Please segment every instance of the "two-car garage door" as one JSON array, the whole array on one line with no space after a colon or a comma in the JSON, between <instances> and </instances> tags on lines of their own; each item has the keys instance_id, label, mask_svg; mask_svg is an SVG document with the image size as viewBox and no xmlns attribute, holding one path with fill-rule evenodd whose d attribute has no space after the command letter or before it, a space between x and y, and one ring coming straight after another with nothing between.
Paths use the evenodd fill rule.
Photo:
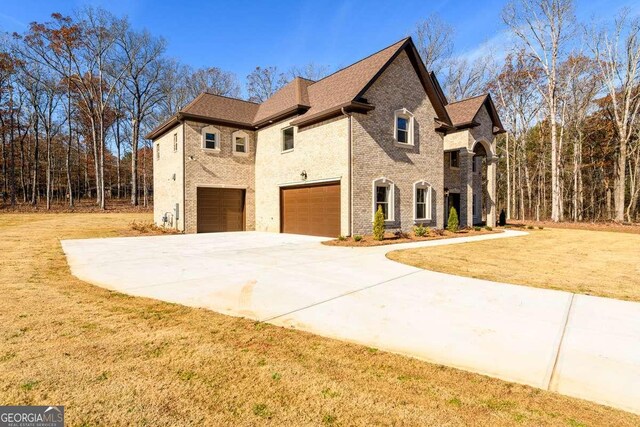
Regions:
<instances>
[{"instance_id":1,"label":"two-car garage door","mask_svg":"<svg viewBox=\"0 0 640 427\"><path fill-rule=\"evenodd\" d=\"M340 236L340 184L335 182L330 184L314 185L281 188L281 232L290 233L332 237Z\"/></svg>"}]
</instances>

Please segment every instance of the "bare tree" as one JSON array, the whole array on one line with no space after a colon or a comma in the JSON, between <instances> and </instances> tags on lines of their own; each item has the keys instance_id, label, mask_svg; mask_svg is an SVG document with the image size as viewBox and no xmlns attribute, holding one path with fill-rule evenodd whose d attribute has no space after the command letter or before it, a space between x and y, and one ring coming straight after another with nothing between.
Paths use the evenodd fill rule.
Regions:
<instances>
[{"instance_id":1,"label":"bare tree","mask_svg":"<svg viewBox=\"0 0 640 427\"><path fill-rule=\"evenodd\" d=\"M139 204L138 186L138 155L140 136L140 131L142 124L152 113L154 109L160 102L163 92L160 83L163 71L163 67L160 59L165 50L166 42L162 39L153 37L146 31L140 33L132 31L120 33L119 43L123 54L121 60L125 70L123 76L122 85L127 93L125 104L131 119L131 202L134 206Z\"/></svg>"},{"instance_id":2,"label":"bare tree","mask_svg":"<svg viewBox=\"0 0 640 427\"><path fill-rule=\"evenodd\" d=\"M325 65L320 65L312 62L302 66L294 66L289 69L287 73L288 78L292 80L297 77L300 77L308 80L317 81L327 76L330 72L331 68Z\"/></svg>"},{"instance_id":3,"label":"bare tree","mask_svg":"<svg viewBox=\"0 0 640 427\"><path fill-rule=\"evenodd\" d=\"M640 107L640 91L638 87L640 80L640 18L629 19L629 10L625 10L615 19L614 28L611 35L605 30L598 31L588 30L588 34L596 34L590 45L595 57L600 75L605 86L610 103L618 140L614 186L614 205L616 221L624 221L626 207L626 218L630 221L631 204L625 206L626 182L626 171L630 141L633 135Z\"/></svg>"},{"instance_id":4,"label":"bare tree","mask_svg":"<svg viewBox=\"0 0 640 427\"><path fill-rule=\"evenodd\" d=\"M452 102L479 95L485 93L489 80L489 68L490 62L488 57L481 57L471 61L464 58L453 58L447 61L445 84L449 101Z\"/></svg>"},{"instance_id":5,"label":"bare tree","mask_svg":"<svg viewBox=\"0 0 640 427\"><path fill-rule=\"evenodd\" d=\"M538 85L538 89L544 100L549 119L551 146L552 206L551 217L552 221L561 221L563 217L563 183L561 171L562 165L562 143L559 139L557 123L559 114L558 107L558 69L559 63L565 55L567 42L572 35L574 20L572 0L515 0L507 5L503 11L503 21L519 39L530 56L540 67L546 77L542 83Z\"/></svg>"},{"instance_id":6,"label":"bare tree","mask_svg":"<svg viewBox=\"0 0 640 427\"><path fill-rule=\"evenodd\" d=\"M240 87L235 74L220 69L216 67L210 67L195 70L186 76L186 87L190 98L194 98L204 91L218 95L233 97L240 97Z\"/></svg>"},{"instance_id":7,"label":"bare tree","mask_svg":"<svg viewBox=\"0 0 640 427\"><path fill-rule=\"evenodd\" d=\"M450 58L453 51L453 39L454 31L453 27L441 19L439 15L435 14L431 14L425 19L417 23L414 32L416 47L422 58L428 70L439 74L445 68L447 60Z\"/></svg>"},{"instance_id":8,"label":"bare tree","mask_svg":"<svg viewBox=\"0 0 640 427\"><path fill-rule=\"evenodd\" d=\"M274 66L267 67L256 67L247 77L247 91L249 96L249 100L255 102L263 102L273 95L278 90L286 84L288 80L285 74L278 71L278 69Z\"/></svg>"}]
</instances>

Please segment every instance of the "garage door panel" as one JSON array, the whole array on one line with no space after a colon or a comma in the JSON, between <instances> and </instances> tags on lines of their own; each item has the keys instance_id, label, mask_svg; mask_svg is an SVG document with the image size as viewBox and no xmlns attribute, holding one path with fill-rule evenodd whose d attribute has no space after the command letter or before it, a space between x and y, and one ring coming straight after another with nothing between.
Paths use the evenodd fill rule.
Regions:
<instances>
[{"instance_id":1,"label":"garage door panel","mask_svg":"<svg viewBox=\"0 0 640 427\"><path fill-rule=\"evenodd\" d=\"M241 189L233 189L207 188L201 187L197 189L197 232L204 232L244 231L244 207L245 191Z\"/></svg>"},{"instance_id":2,"label":"garage door panel","mask_svg":"<svg viewBox=\"0 0 640 427\"><path fill-rule=\"evenodd\" d=\"M340 183L331 183L333 184L281 189L281 232L322 236L335 237L340 234Z\"/></svg>"}]
</instances>

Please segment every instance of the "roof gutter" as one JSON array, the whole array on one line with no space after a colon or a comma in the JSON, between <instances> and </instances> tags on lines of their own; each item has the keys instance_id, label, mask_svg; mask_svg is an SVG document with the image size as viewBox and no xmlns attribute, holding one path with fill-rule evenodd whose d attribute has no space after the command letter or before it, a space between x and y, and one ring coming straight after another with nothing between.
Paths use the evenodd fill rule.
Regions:
<instances>
[{"instance_id":1,"label":"roof gutter","mask_svg":"<svg viewBox=\"0 0 640 427\"><path fill-rule=\"evenodd\" d=\"M339 116L343 114L343 110L350 112L361 112L365 113L374 109L375 105L357 101L351 101L337 106L329 110L323 111L307 117L300 117L292 121L291 124L301 127L308 126L315 123L326 120L330 118Z\"/></svg>"}]
</instances>

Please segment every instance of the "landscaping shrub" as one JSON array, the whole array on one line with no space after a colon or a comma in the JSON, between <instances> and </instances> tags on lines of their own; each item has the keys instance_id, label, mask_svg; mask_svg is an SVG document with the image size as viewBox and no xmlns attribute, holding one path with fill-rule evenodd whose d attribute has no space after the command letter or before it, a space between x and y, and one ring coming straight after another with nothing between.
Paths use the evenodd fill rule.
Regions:
<instances>
[{"instance_id":1,"label":"landscaping shrub","mask_svg":"<svg viewBox=\"0 0 640 427\"><path fill-rule=\"evenodd\" d=\"M414 234L418 237L423 237L427 236L429 232L428 228L420 224L414 227Z\"/></svg>"},{"instance_id":2,"label":"landscaping shrub","mask_svg":"<svg viewBox=\"0 0 640 427\"><path fill-rule=\"evenodd\" d=\"M353 239L354 239L355 242L360 242L363 238L363 236L361 235L354 235Z\"/></svg>"},{"instance_id":3,"label":"landscaping shrub","mask_svg":"<svg viewBox=\"0 0 640 427\"><path fill-rule=\"evenodd\" d=\"M374 217L373 230L373 236L375 240L382 241L384 238L385 227L384 222L384 215L381 207L379 206L376 212Z\"/></svg>"},{"instance_id":4,"label":"landscaping shrub","mask_svg":"<svg viewBox=\"0 0 640 427\"><path fill-rule=\"evenodd\" d=\"M528 229L532 230L533 228L534 230L534 226L530 225L528 225L527 228Z\"/></svg>"},{"instance_id":5,"label":"landscaping shrub","mask_svg":"<svg viewBox=\"0 0 640 427\"><path fill-rule=\"evenodd\" d=\"M481 227L476 226L475 225L474 230L478 232L479 231L481 231Z\"/></svg>"},{"instance_id":6,"label":"landscaping shrub","mask_svg":"<svg viewBox=\"0 0 640 427\"><path fill-rule=\"evenodd\" d=\"M542 230L545 228L543 226L539 226L538 229Z\"/></svg>"},{"instance_id":7,"label":"landscaping shrub","mask_svg":"<svg viewBox=\"0 0 640 427\"><path fill-rule=\"evenodd\" d=\"M499 216L499 220L498 225L504 227L506 224L506 213L504 209L502 209Z\"/></svg>"},{"instance_id":8,"label":"landscaping shrub","mask_svg":"<svg viewBox=\"0 0 640 427\"><path fill-rule=\"evenodd\" d=\"M346 239L346 237L342 235L340 235L339 237L338 235L338 240L341 241L345 241Z\"/></svg>"},{"instance_id":9,"label":"landscaping shrub","mask_svg":"<svg viewBox=\"0 0 640 427\"><path fill-rule=\"evenodd\" d=\"M452 232L457 232L459 228L459 224L458 215L456 209L452 206L450 210L447 226L447 229Z\"/></svg>"},{"instance_id":10,"label":"landscaping shrub","mask_svg":"<svg viewBox=\"0 0 640 427\"><path fill-rule=\"evenodd\" d=\"M492 231L492 227L488 226L487 226L484 228L488 231Z\"/></svg>"}]
</instances>

